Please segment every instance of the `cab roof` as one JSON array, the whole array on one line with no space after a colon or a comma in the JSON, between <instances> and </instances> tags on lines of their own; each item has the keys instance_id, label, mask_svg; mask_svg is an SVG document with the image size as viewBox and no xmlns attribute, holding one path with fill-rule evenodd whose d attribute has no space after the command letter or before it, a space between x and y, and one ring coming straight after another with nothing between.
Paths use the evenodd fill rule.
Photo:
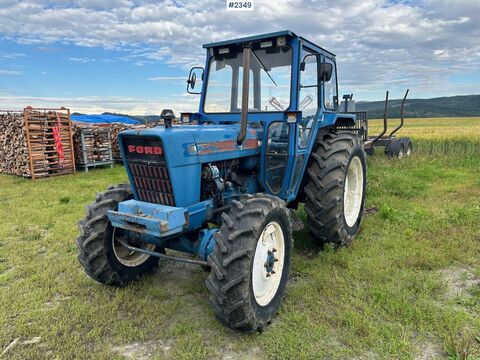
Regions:
<instances>
[{"instance_id":1,"label":"cab roof","mask_svg":"<svg viewBox=\"0 0 480 360\"><path fill-rule=\"evenodd\" d=\"M329 54L335 56L333 53L319 46L304 38L297 35L293 32L289 30L284 30L270 33L262 34L234 39L215 42L208 43L203 45L203 48L210 48L238 44L272 38L283 36L293 38L297 38L313 47L316 47Z\"/></svg>"}]
</instances>

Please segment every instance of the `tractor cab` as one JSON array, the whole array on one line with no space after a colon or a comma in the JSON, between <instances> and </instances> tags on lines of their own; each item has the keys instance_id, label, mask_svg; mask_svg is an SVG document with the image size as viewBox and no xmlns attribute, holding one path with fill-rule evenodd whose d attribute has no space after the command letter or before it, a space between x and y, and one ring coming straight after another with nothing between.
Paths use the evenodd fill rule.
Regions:
<instances>
[{"instance_id":1,"label":"tractor cab","mask_svg":"<svg viewBox=\"0 0 480 360\"><path fill-rule=\"evenodd\" d=\"M283 31L274 33L203 45L207 52L205 68L195 67L191 69L187 83L187 92L200 95L200 104L198 113L182 115L182 122L198 121L199 124L241 124L238 140L239 147L243 140L243 127L261 130L262 147L261 152L261 171L259 179L266 192L279 196L289 202L296 198L304 169L313 146L319 123L323 126L333 125L339 118L338 111L338 94L335 55L290 31ZM353 124L354 116L346 113L342 118Z\"/></svg>"}]
</instances>

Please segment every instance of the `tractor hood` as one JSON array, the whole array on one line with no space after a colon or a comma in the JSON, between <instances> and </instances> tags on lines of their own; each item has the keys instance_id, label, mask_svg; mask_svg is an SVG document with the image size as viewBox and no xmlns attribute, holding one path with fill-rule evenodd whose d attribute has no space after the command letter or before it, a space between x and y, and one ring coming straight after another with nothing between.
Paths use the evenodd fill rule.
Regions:
<instances>
[{"instance_id":1,"label":"tractor hood","mask_svg":"<svg viewBox=\"0 0 480 360\"><path fill-rule=\"evenodd\" d=\"M126 158L126 154L130 152L137 152L148 154L152 151L148 145L148 140L161 140L163 154L170 168L181 166L203 163L256 155L260 153L261 143L261 130L248 127L246 139L240 146L236 143L240 128L240 125L182 125L169 128L157 127L148 129L130 130L119 133L119 142L124 162Z\"/></svg>"},{"instance_id":2,"label":"tractor hood","mask_svg":"<svg viewBox=\"0 0 480 360\"><path fill-rule=\"evenodd\" d=\"M247 128L247 135L241 146L237 145L237 137L240 129L240 125L183 125L170 128L159 127L147 129L125 131L119 134L119 145L136 200L171 206L188 206L200 202L200 187L202 163L206 163L238 158L259 156L261 147L261 131L257 129Z\"/></svg>"}]
</instances>

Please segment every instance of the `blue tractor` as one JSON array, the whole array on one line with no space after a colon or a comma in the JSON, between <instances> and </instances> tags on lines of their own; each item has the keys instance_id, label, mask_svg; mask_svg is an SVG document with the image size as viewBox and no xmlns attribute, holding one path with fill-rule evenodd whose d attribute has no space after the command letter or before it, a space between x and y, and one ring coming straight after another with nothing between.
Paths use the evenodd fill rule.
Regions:
<instances>
[{"instance_id":1,"label":"blue tractor","mask_svg":"<svg viewBox=\"0 0 480 360\"><path fill-rule=\"evenodd\" d=\"M121 132L119 136L119 145L130 183L111 187L88 206L86 216L80 223L80 235L76 242L80 252L78 259L90 277L104 284L122 286L147 273L166 259L201 265L210 272L206 281L211 306L218 319L231 328L243 331L262 331L271 321L281 304L290 270L293 243L292 231L304 225L293 211L303 202L311 235L319 243L349 244L359 231L365 199L366 177L366 158L362 137L363 131L354 114L340 113L335 55L290 31L280 32L206 44L206 69L195 67L190 71L186 90L200 95L199 112L181 114L181 124L172 126L173 112L162 113L166 126ZM183 251L196 256L179 257L165 250Z\"/></svg>"}]
</instances>

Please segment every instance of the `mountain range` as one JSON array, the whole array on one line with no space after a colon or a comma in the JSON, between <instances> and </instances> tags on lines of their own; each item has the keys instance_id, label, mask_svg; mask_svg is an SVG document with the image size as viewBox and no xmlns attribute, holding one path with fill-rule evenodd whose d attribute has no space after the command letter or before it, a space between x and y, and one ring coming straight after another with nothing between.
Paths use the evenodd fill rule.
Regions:
<instances>
[{"instance_id":1,"label":"mountain range","mask_svg":"<svg viewBox=\"0 0 480 360\"><path fill-rule=\"evenodd\" d=\"M404 112L404 116L412 118L447 117L457 117L480 116L480 95L464 95L460 96L441 97L429 99L407 99L405 103ZM368 118L383 118L385 103L384 101L358 101L355 105L356 111L368 111ZM388 104L387 113L389 118L399 118L402 99L391 99Z\"/></svg>"}]
</instances>

